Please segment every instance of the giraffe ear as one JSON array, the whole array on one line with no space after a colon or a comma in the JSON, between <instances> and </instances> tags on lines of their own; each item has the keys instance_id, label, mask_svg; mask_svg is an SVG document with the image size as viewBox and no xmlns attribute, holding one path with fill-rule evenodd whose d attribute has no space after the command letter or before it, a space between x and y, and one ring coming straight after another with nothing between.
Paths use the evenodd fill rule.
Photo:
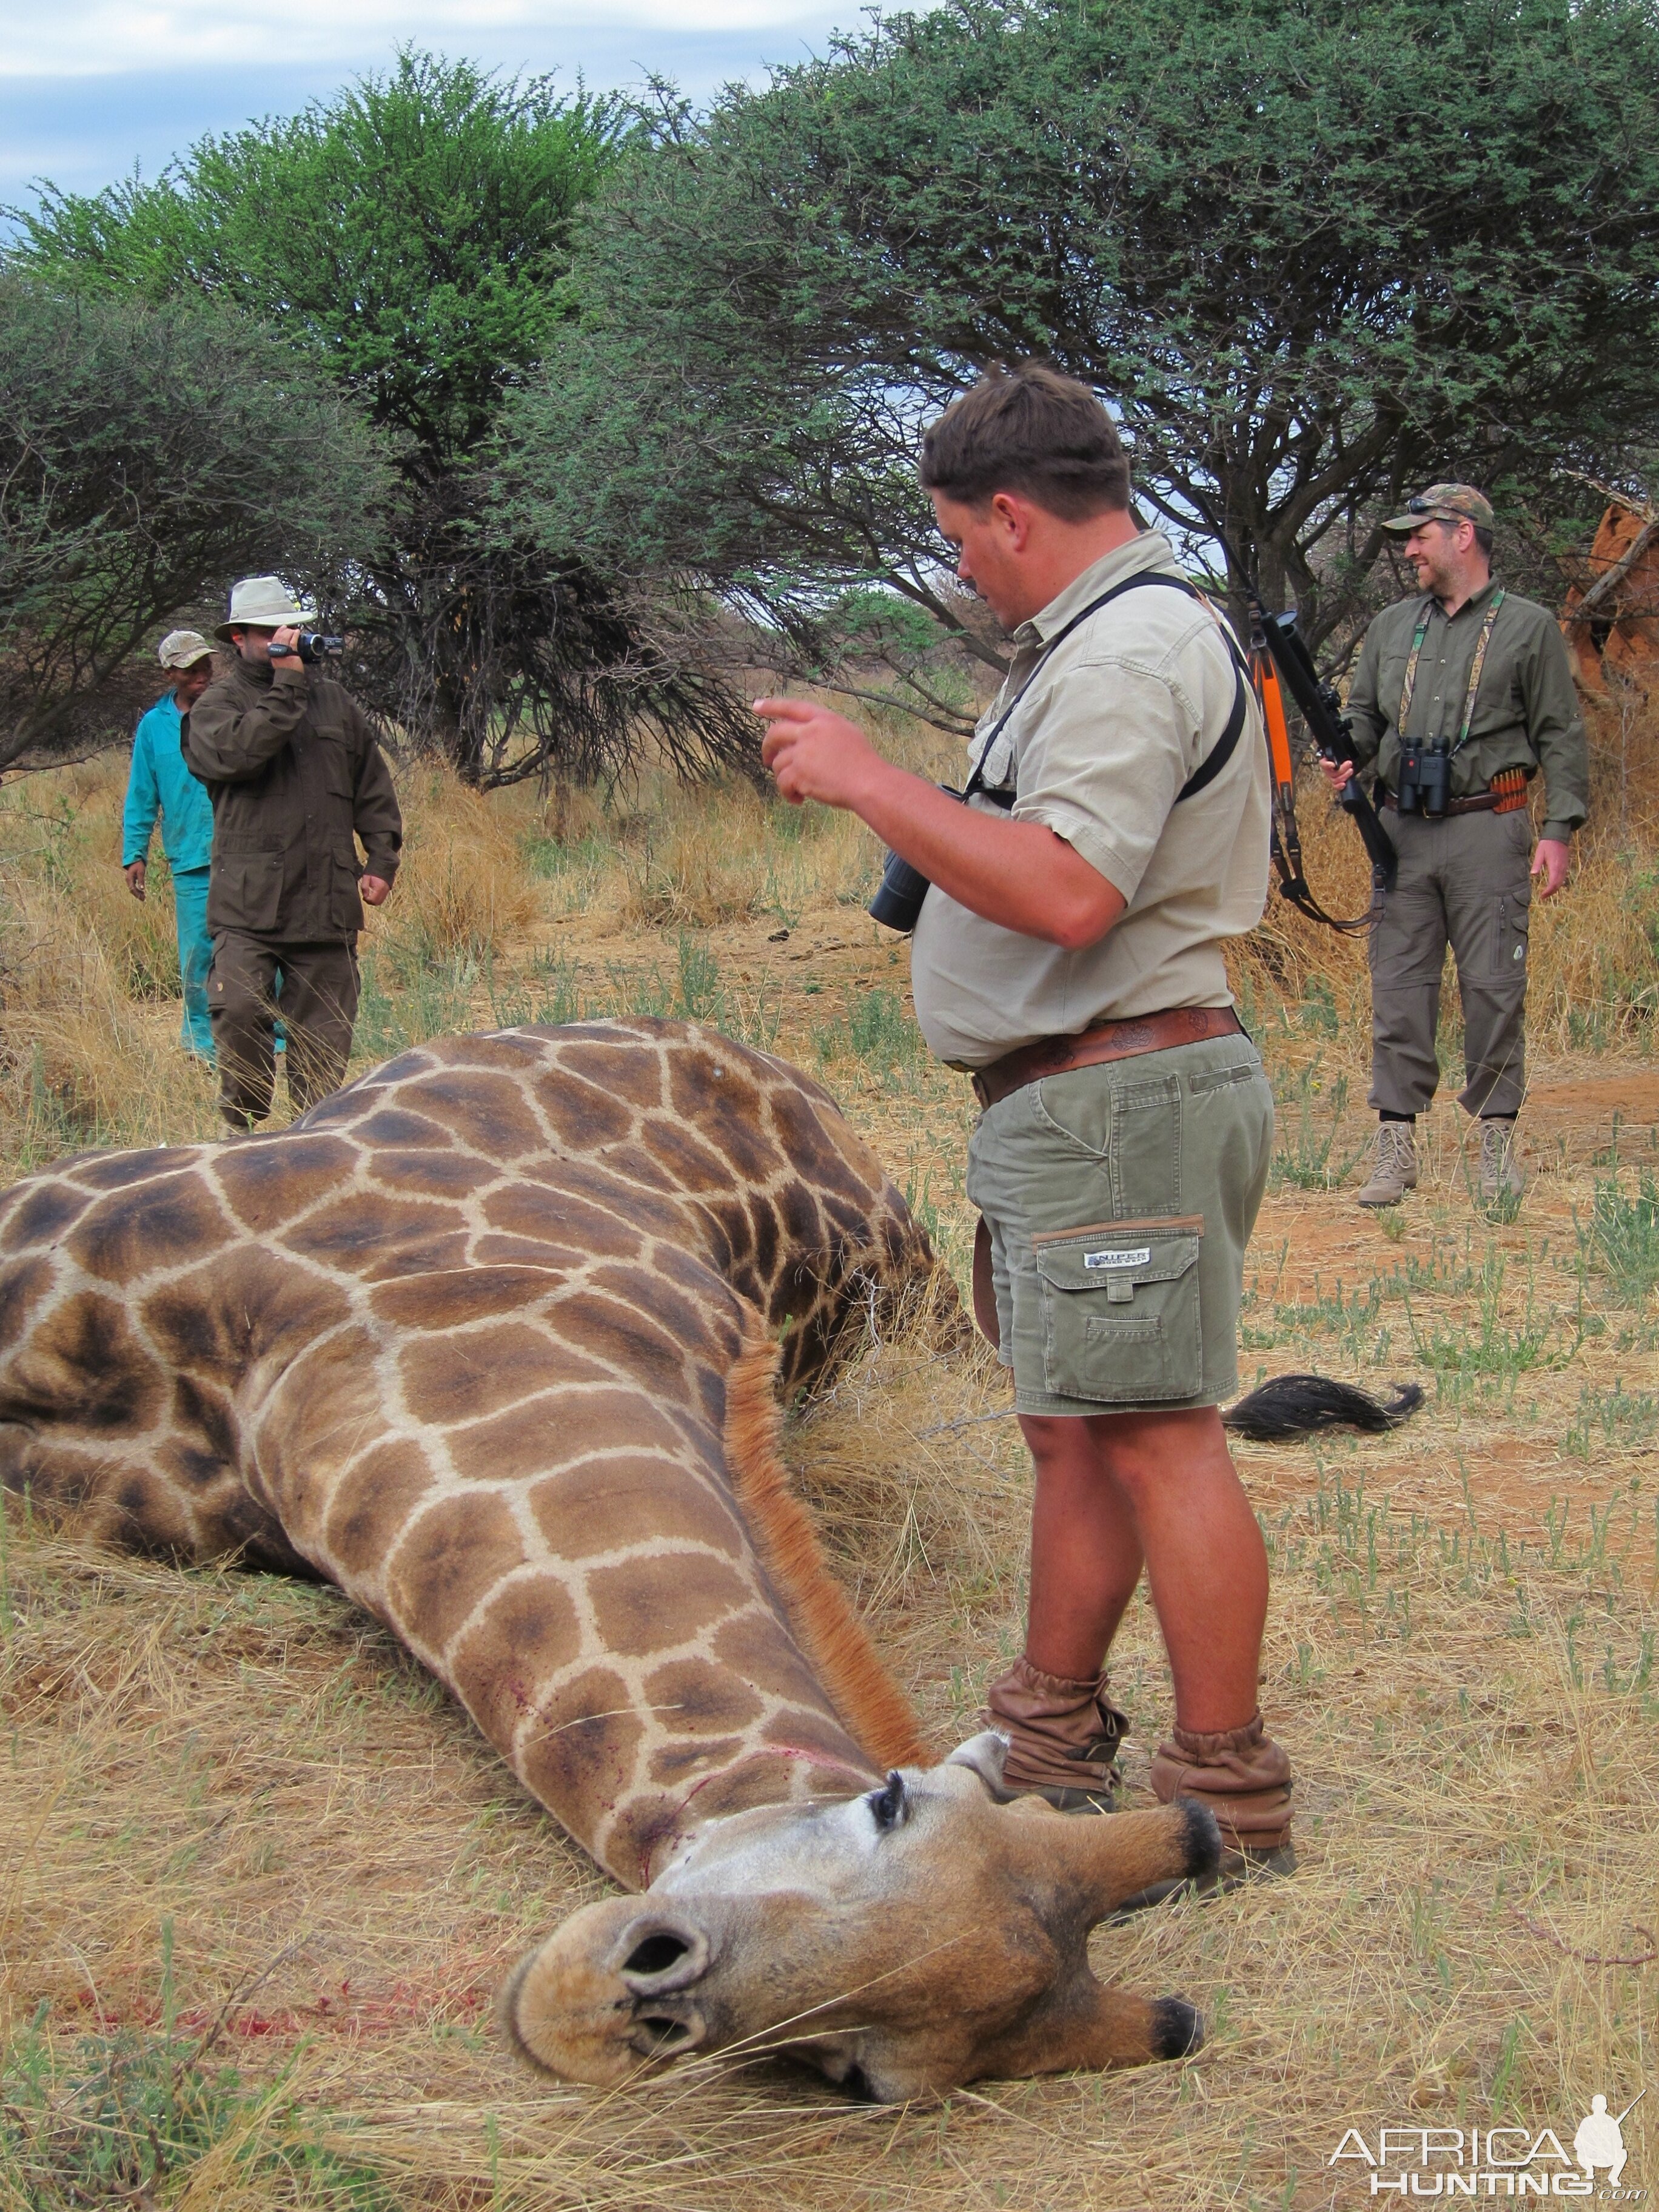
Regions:
<instances>
[{"instance_id":1,"label":"giraffe ear","mask_svg":"<svg viewBox=\"0 0 1659 2212\"><path fill-rule=\"evenodd\" d=\"M944 1765L966 1767L978 1775L992 1798L1001 1802L1012 1795L1003 1786L1003 1773L1009 1747L1008 1739L996 1729L986 1729L963 1741L945 1759Z\"/></svg>"}]
</instances>

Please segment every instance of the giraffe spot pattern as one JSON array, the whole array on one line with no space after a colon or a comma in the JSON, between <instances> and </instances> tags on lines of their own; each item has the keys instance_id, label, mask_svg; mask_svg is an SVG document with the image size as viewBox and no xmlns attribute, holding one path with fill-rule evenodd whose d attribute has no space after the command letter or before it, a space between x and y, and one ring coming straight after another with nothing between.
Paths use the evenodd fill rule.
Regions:
<instances>
[{"instance_id":1,"label":"giraffe spot pattern","mask_svg":"<svg viewBox=\"0 0 1659 2212\"><path fill-rule=\"evenodd\" d=\"M229 1554L328 1577L384 1620L457 1692L527 1786L626 1882L685 1817L835 1786L867 1765L819 1683L755 1551L725 1466L726 1379L744 1343L746 1305L785 1333L784 1375L808 1381L866 1272L896 1278L931 1267L926 1239L821 1088L776 1060L690 1024L635 1020L512 1030L415 1047L275 1134L239 1143L82 1156L0 1195L0 1475L115 1540L199 1559Z\"/></svg>"}]
</instances>

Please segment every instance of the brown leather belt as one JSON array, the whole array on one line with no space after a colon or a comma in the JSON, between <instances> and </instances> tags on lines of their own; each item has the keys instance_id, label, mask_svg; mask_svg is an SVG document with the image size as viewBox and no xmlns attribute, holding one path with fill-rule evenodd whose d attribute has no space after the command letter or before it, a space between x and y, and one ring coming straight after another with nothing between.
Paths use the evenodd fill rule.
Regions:
<instances>
[{"instance_id":1,"label":"brown leather belt","mask_svg":"<svg viewBox=\"0 0 1659 2212\"><path fill-rule=\"evenodd\" d=\"M1444 810L1444 816L1464 815L1480 811L1495 811L1500 806L1500 796L1496 791L1487 791L1462 798L1449 799ZM1397 801L1395 794L1384 792L1381 799L1382 807L1390 811L1397 811Z\"/></svg>"},{"instance_id":2,"label":"brown leather belt","mask_svg":"<svg viewBox=\"0 0 1659 2212\"><path fill-rule=\"evenodd\" d=\"M1041 1039L1009 1053L973 1074L972 1087L982 1107L990 1108L1017 1090L1050 1075L1244 1031L1232 1008L1198 1007L1166 1010L1144 1016L1099 1024L1075 1036Z\"/></svg>"}]
</instances>

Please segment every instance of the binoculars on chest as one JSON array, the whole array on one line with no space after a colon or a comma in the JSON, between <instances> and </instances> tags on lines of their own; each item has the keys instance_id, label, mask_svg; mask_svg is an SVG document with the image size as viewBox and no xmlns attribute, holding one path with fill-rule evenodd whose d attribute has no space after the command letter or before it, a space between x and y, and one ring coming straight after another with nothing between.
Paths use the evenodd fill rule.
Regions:
<instances>
[{"instance_id":1,"label":"binoculars on chest","mask_svg":"<svg viewBox=\"0 0 1659 2212\"><path fill-rule=\"evenodd\" d=\"M1404 743L1402 746L1397 773L1396 806L1401 814L1420 812L1428 818L1438 818L1445 813L1450 796L1450 754L1447 750Z\"/></svg>"}]
</instances>

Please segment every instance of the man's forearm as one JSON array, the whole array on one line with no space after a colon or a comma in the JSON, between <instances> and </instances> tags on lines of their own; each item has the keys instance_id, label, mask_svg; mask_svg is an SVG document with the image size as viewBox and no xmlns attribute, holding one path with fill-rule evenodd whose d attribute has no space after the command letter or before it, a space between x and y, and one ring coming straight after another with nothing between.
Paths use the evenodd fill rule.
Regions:
<instances>
[{"instance_id":1,"label":"man's forearm","mask_svg":"<svg viewBox=\"0 0 1659 2212\"><path fill-rule=\"evenodd\" d=\"M1074 950L1095 942L1113 925L1127 904L1119 890L1047 826L973 809L924 780L874 757L851 801L853 810L883 840L948 896L999 926Z\"/></svg>"},{"instance_id":2,"label":"man's forearm","mask_svg":"<svg viewBox=\"0 0 1659 2212\"><path fill-rule=\"evenodd\" d=\"M279 667L267 697L239 713L223 712L213 694L188 719L183 751L186 765L204 782L247 781L262 773L283 749L304 719L309 694L303 677L291 678Z\"/></svg>"}]
</instances>

